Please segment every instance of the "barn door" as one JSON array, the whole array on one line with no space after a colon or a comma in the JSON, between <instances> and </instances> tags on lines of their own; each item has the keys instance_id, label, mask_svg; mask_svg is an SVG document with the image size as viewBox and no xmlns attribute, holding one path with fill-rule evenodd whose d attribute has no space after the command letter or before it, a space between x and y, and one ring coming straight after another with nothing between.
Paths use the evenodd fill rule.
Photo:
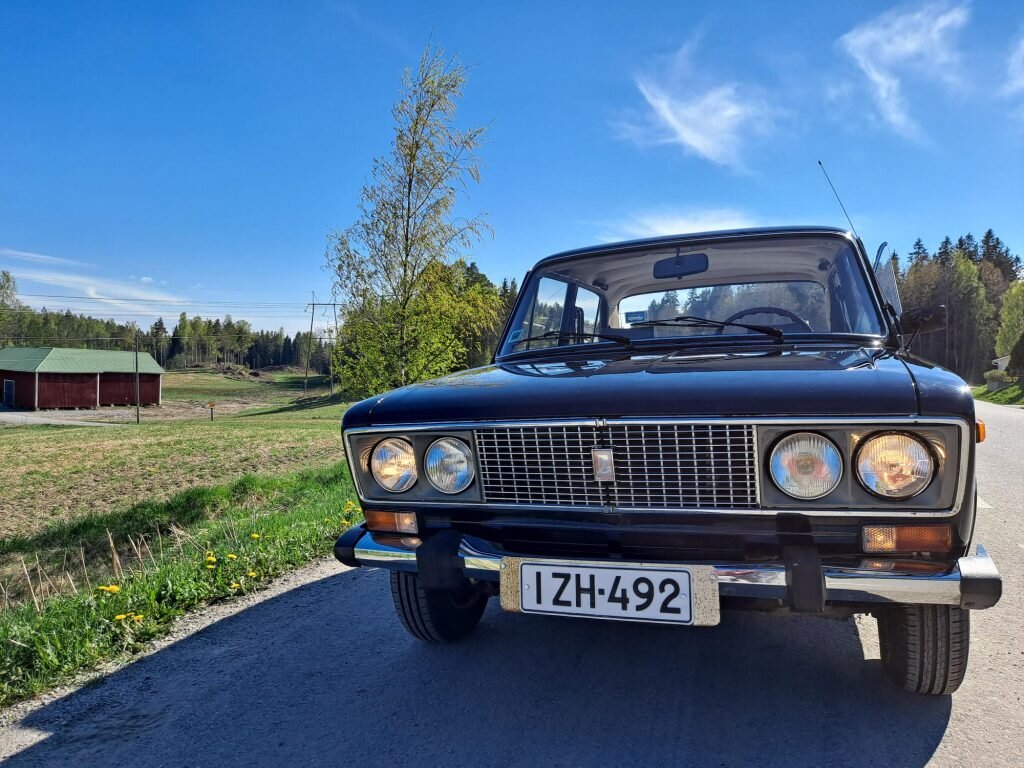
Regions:
<instances>
[{"instance_id":1,"label":"barn door","mask_svg":"<svg viewBox=\"0 0 1024 768\"><path fill-rule=\"evenodd\" d=\"M4 406L11 407L13 408L15 404L15 382L12 380L3 380L3 397L2 402Z\"/></svg>"}]
</instances>

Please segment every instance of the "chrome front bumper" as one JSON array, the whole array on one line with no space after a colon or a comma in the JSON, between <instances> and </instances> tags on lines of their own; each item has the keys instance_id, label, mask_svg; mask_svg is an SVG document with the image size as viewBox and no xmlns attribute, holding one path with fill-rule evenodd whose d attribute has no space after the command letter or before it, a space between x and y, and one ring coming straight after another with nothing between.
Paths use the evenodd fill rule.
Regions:
<instances>
[{"instance_id":1,"label":"chrome front bumper","mask_svg":"<svg viewBox=\"0 0 1024 768\"><path fill-rule=\"evenodd\" d=\"M992 607L1001 597L1001 579L994 562L980 543L975 555L960 558L952 571L941 573L824 566L825 600L830 603L884 603L957 605L965 608L980 609ZM722 563L715 565L720 596L786 600L788 593L786 567L782 564ZM376 540L373 534L355 528L341 538L335 548L336 557L345 564L411 571L418 571L416 550L393 546ZM464 576L494 582L500 582L501 554L481 551L463 539L458 553L457 563ZM542 557L530 559L542 561Z\"/></svg>"}]
</instances>

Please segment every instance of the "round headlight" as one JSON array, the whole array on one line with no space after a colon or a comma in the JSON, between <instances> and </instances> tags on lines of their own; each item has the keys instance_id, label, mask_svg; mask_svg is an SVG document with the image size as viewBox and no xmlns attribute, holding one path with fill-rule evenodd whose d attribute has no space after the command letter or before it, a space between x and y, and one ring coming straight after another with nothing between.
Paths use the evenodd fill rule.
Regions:
<instances>
[{"instance_id":1,"label":"round headlight","mask_svg":"<svg viewBox=\"0 0 1024 768\"><path fill-rule=\"evenodd\" d=\"M860 481L869 492L885 498L907 499L926 489L934 474L935 465L931 450L920 440L906 433L888 433L871 437L862 444L857 453L856 462L857 474Z\"/></svg>"},{"instance_id":2,"label":"round headlight","mask_svg":"<svg viewBox=\"0 0 1024 768\"><path fill-rule=\"evenodd\" d=\"M465 442L456 438L444 437L433 442L425 454L425 471L430 484L439 491L446 494L457 494L466 489L474 479L475 469L471 450Z\"/></svg>"},{"instance_id":3,"label":"round headlight","mask_svg":"<svg viewBox=\"0 0 1024 768\"><path fill-rule=\"evenodd\" d=\"M379 485L389 492L398 493L408 490L417 482L417 469L413 447L407 440L396 438L382 440L374 449L371 457L370 466L374 478Z\"/></svg>"},{"instance_id":4,"label":"round headlight","mask_svg":"<svg viewBox=\"0 0 1024 768\"><path fill-rule=\"evenodd\" d=\"M829 439L816 433L803 432L789 435L780 440L772 451L770 459L770 470L773 481L780 490L796 499L809 500L820 498L832 492L839 483L842 476L843 464L839 451Z\"/></svg>"}]
</instances>

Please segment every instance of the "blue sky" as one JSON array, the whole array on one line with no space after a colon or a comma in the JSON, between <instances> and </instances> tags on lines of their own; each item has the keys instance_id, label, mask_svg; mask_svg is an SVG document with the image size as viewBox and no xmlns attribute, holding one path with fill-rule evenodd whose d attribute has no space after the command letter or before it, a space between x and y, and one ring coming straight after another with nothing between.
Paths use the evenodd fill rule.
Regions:
<instances>
[{"instance_id":1,"label":"blue sky","mask_svg":"<svg viewBox=\"0 0 1024 768\"><path fill-rule=\"evenodd\" d=\"M86 308L100 315L192 312L249 318L259 327L305 328L310 291L327 300L331 281L323 266L327 232L350 224L374 155L386 152L400 76L431 38L474 67L460 113L464 125L488 124L484 174L465 210L487 210L494 232L471 255L492 279L522 275L535 260L554 251L612 239L735 226L809 223L846 224L815 162L823 159L870 251L884 239L904 254L919 235L933 250L943 236L994 229L1016 252L1024 254L1024 7L1018 2L784 4L778 3L522 3L504 10L491 3L42 3L10 1L0 6L0 268L12 269L24 294L133 298L135 304L27 297L33 306Z\"/></svg>"}]
</instances>

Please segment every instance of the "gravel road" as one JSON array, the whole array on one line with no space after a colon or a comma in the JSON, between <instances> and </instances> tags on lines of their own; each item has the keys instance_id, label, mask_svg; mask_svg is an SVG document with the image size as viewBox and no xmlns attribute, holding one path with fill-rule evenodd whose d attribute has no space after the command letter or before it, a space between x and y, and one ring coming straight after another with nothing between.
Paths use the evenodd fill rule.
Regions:
<instances>
[{"instance_id":1,"label":"gravel road","mask_svg":"<svg viewBox=\"0 0 1024 768\"><path fill-rule=\"evenodd\" d=\"M510 615L491 605L477 634L466 643L437 648L416 643L402 631L390 605L386 573L320 562L281 580L265 593L206 610L185 619L174 636L131 665L111 671L103 680L10 709L0 731L0 755L8 766L278 766L363 765L556 766L954 766L983 763L991 767L1024 765L1023 519L1017 507L1024 493L1024 410L978 403L979 414L988 424L988 441L980 447L979 489L987 505L980 512L977 540L985 542L1004 576L1004 599L995 609L974 614L972 658L965 686L953 697L927 698L904 693L887 683L880 671L875 623L725 614L720 628L691 630Z\"/></svg>"}]
</instances>

